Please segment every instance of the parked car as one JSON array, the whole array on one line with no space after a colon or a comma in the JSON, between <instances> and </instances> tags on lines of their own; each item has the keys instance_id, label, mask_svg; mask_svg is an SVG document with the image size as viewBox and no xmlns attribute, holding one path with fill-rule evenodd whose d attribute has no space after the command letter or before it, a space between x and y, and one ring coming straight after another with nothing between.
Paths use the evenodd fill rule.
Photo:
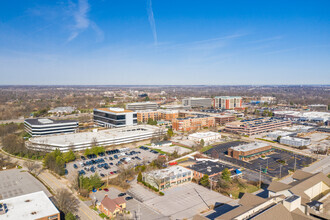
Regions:
<instances>
[{"instance_id":1,"label":"parked car","mask_svg":"<svg viewBox=\"0 0 330 220\"><path fill-rule=\"evenodd\" d=\"M73 164L73 167L76 169L79 167L75 164Z\"/></svg>"},{"instance_id":2,"label":"parked car","mask_svg":"<svg viewBox=\"0 0 330 220\"><path fill-rule=\"evenodd\" d=\"M133 197L129 196L124 199L127 201L133 199Z\"/></svg>"},{"instance_id":3,"label":"parked car","mask_svg":"<svg viewBox=\"0 0 330 220\"><path fill-rule=\"evenodd\" d=\"M122 193L118 194L118 197L121 197L126 195L126 193Z\"/></svg>"},{"instance_id":4,"label":"parked car","mask_svg":"<svg viewBox=\"0 0 330 220\"><path fill-rule=\"evenodd\" d=\"M110 190L107 188L102 189L107 192Z\"/></svg>"},{"instance_id":5,"label":"parked car","mask_svg":"<svg viewBox=\"0 0 330 220\"><path fill-rule=\"evenodd\" d=\"M83 156L81 156L82 161L83 160L85 160L87 159Z\"/></svg>"}]
</instances>

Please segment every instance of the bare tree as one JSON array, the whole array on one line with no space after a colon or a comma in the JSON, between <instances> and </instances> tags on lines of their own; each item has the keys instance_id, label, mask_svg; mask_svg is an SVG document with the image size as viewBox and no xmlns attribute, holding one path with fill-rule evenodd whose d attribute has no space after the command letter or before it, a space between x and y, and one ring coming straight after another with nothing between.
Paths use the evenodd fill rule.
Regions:
<instances>
[{"instance_id":1,"label":"bare tree","mask_svg":"<svg viewBox=\"0 0 330 220\"><path fill-rule=\"evenodd\" d=\"M25 164L24 165L28 170L30 172L36 174L36 172L40 169L41 169L41 166L38 164L32 161L27 161L23 163ZM41 171L38 173L40 174Z\"/></svg>"},{"instance_id":2,"label":"bare tree","mask_svg":"<svg viewBox=\"0 0 330 220\"><path fill-rule=\"evenodd\" d=\"M67 213L71 212L74 213L78 210L78 206L79 202L73 195L72 193L65 189L61 188L56 192L56 196L55 196L57 207L66 214Z\"/></svg>"},{"instance_id":3,"label":"bare tree","mask_svg":"<svg viewBox=\"0 0 330 220\"><path fill-rule=\"evenodd\" d=\"M161 179L153 175L149 175L149 177L152 183L154 183L154 184L158 190L159 188L160 190L161 181L162 183Z\"/></svg>"}]
</instances>

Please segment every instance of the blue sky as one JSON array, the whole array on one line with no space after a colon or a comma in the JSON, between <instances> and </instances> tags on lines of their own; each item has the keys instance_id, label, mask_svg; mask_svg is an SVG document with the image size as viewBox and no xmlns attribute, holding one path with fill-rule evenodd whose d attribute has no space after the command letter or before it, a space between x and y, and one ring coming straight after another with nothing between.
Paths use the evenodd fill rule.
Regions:
<instances>
[{"instance_id":1,"label":"blue sky","mask_svg":"<svg viewBox=\"0 0 330 220\"><path fill-rule=\"evenodd\" d=\"M106 85L117 84L121 85L138 84L146 85L151 84L199 84L223 85L250 84L330 84L330 1L291 1L201 0L72 0L2 0L0 10L0 84L15 84L80 85L95 84Z\"/></svg>"}]
</instances>

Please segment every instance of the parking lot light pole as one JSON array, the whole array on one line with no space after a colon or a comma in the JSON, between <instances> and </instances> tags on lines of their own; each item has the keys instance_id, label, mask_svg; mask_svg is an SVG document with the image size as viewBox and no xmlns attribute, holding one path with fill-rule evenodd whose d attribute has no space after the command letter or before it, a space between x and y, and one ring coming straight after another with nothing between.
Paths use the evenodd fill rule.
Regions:
<instances>
[{"instance_id":1,"label":"parking lot light pole","mask_svg":"<svg viewBox=\"0 0 330 220\"><path fill-rule=\"evenodd\" d=\"M295 158L294 169L294 173L296 170L296 156L295 154Z\"/></svg>"},{"instance_id":2,"label":"parking lot light pole","mask_svg":"<svg viewBox=\"0 0 330 220\"><path fill-rule=\"evenodd\" d=\"M281 178L281 171L282 165L280 163L280 180Z\"/></svg>"}]
</instances>

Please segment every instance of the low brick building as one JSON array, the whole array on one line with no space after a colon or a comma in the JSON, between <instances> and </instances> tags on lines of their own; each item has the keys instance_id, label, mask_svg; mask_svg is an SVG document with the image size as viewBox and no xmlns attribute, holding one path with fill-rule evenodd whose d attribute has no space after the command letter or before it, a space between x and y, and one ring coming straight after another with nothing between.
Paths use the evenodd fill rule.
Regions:
<instances>
[{"instance_id":1,"label":"low brick building","mask_svg":"<svg viewBox=\"0 0 330 220\"><path fill-rule=\"evenodd\" d=\"M205 115L197 115L194 117L181 118L173 119L172 122L172 128L177 131L189 131L201 129L204 127L214 127L215 125L215 118L211 116Z\"/></svg>"},{"instance_id":2,"label":"low brick building","mask_svg":"<svg viewBox=\"0 0 330 220\"><path fill-rule=\"evenodd\" d=\"M250 143L237 146L228 148L228 155L236 159L243 160L248 160L253 159L260 156L260 155L264 155L269 153L272 152L272 148L269 144L258 142L254 142L256 143Z\"/></svg>"},{"instance_id":3,"label":"low brick building","mask_svg":"<svg viewBox=\"0 0 330 220\"><path fill-rule=\"evenodd\" d=\"M110 199L107 194L104 198L99 204L98 202L97 207L99 210L110 218L114 218L117 214L122 213L126 208L126 202L124 198L123 197L119 197L114 199Z\"/></svg>"}]
</instances>

